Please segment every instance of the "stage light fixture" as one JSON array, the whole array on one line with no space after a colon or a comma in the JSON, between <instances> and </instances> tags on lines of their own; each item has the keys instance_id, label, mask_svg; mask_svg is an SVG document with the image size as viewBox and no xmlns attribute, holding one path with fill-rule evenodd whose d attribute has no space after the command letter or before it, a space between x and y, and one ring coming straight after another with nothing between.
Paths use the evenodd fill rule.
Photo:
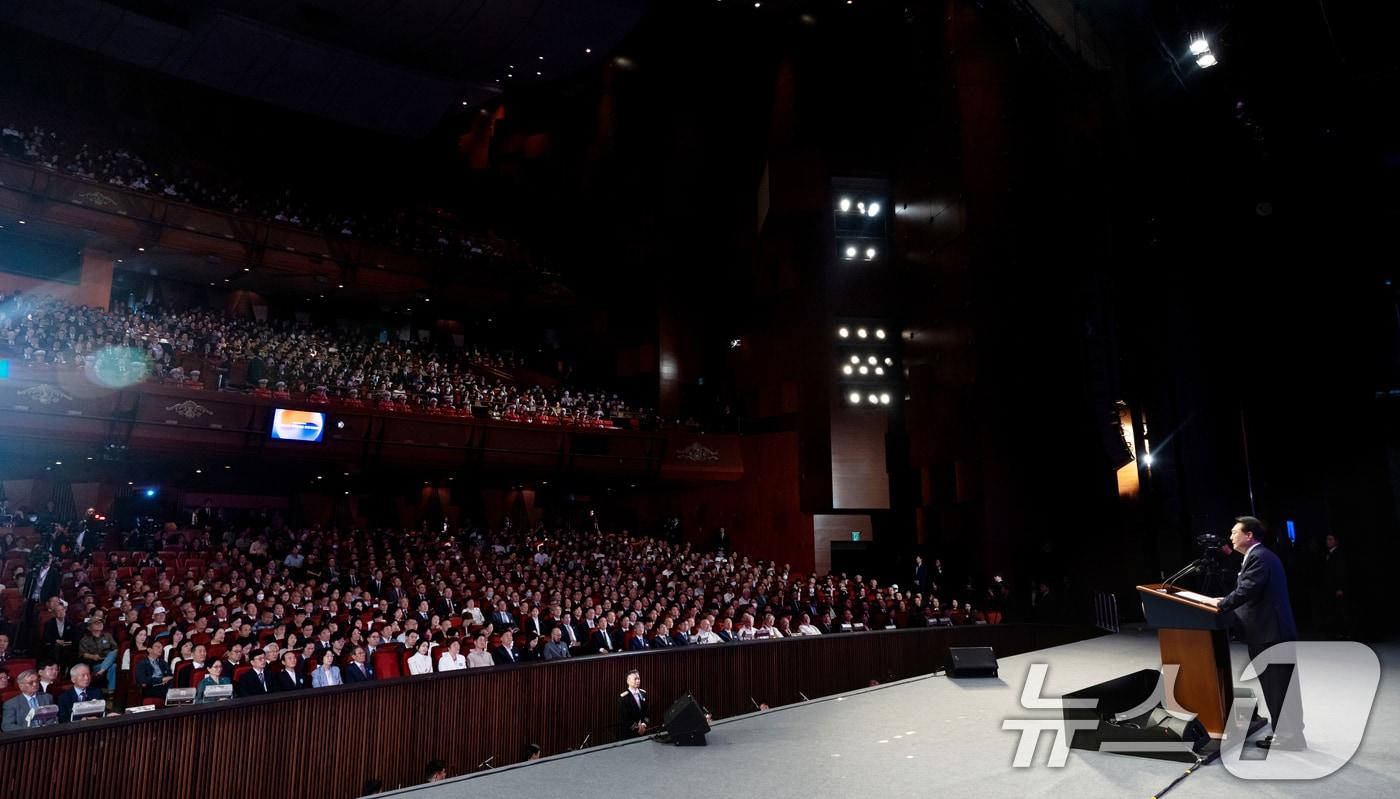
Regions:
<instances>
[{"instance_id":1,"label":"stage light fixture","mask_svg":"<svg viewBox=\"0 0 1400 799\"><path fill-rule=\"evenodd\" d=\"M867 362L872 366L876 364L877 360L876 356L868 356Z\"/></svg>"},{"instance_id":2,"label":"stage light fixture","mask_svg":"<svg viewBox=\"0 0 1400 799\"><path fill-rule=\"evenodd\" d=\"M840 199L838 206L841 212L849 212L852 203L849 198L844 197Z\"/></svg>"},{"instance_id":3,"label":"stage light fixture","mask_svg":"<svg viewBox=\"0 0 1400 799\"><path fill-rule=\"evenodd\" d=\"M862 365L859 368L859 373L862 375L867 375L869 372L868 366Z\"/></svg>"},{"instance_id":4,"label":"stage light fixture","mask_svg":"<svg viewBox=\"0 0 1400 799\"><path fill-rule=\"evenodd\" d=\"M867 401L872 404L876 404L880 401L876 394L871 394L867 396Z\"/></svg>"},{"instance_id":5,"label":"stage light fixture","mask_svg":"<svg viewBox=\"0 0 1400 799\"><path fill-rule=\"evenodd\" d=\"M888 356L884 358L884 363L887 365L892 365L892 358Z\"/></svg>"},{"instance_id":6,"label":"stage light fixture","mask_svg":"<svg viewBox=\"0 0 1400 799\"><path fill-rule=\"evenodd\" d=\"M842 367L842 372L846 375L851 375L853 371L851 365L847 364Z\"/></svg>"},{"instance_id":7,"label":"stage light fixture","mask_svg":"<svg viewBox=\"0 0 1400 799\"><path fill-rule=\"evenodd\" d=\"M881 207L878 202L873 202L868 206L867 211L868 215L873 218L879 214Z\"/></svg>"},{"instance_id":8,"label":"stage light fixture","mask_svg":"<svg viewBox=\"0 0 1400 799\"><path fill-rule=\"evenodd\" d=\"M852 364L857 364L860 360L858 356L853 355L850 360Z\"/></svg>"},{"instance_id":9,"label":"stage light fixture","mask_svg":"<svg viewBox=\"0 0 1400 799\"><path fill-rule=\"evenodd\" d=\"M865 252L866 260L873 260L876 256L877 250L873 247L869 247Z\"/></svg>"},{"instance_id":10,"label":"stage light fixture","mask_svg":"<svg viewBox=\"0 0 1400 799\"><path fill-rule=\"evenodd\" d=\"M1196 59L1196 62L1199 67L1205 69L1212 67L1218 63L1217 58L1211 53L1207 52Z\"/></svg>"},{"instance_id":11,"label":"stage light fixture","mask_svg":"<svg viewBox=\"0 0 1400 799\"><path fill-rule=\"evenodd\" d=\"M879 367L877 366L873 372L878 376L884 376L884 371L883 367Z\"/></svg>"},{"instance_id":12,"label":"stage light fixture","mask_svg":"<svg viewBox=\"0 0 1400 799\"><path fill-rule=\"evenodd\" d=\"M1192 56L1200 56L1210 51L1209 42L1203 37L1199 37L1190 42L1189 48Z\"/></svg>"},{"instance_id":13,"label":"stage light fixture","mask_svg":"<svg viewBox=\"0 0 1400 799\"><path fill-rule=\"evenodd\" d=\"M1143 465L1150 468L1153 464L1154 460L1153 456L1149 453L1145 453L1142 458Z\"/></svg>"},{"instance_id":14,"label":"stage light fixture","mask_svg":"<svg viewBox=\"0 0 1400 799\"><path fill-rule=\"evenodd\" d=\"M885 339L886 335L885 331L881 328L877 328L875 332L876 337L881 340Z\"/></svg>"},{"instance_id":15,"label":"stage light fixture","mask_svg":"<svg viewBox=\"0 0 1400 799\"><path fill-rule=\"evenodd\" d=\"M892 399L888 393L882 393L879 397L880 404L888 405Z\"/></svg>"},{"instance_id":16,"label":"stage light fixture","mask_svg":"<svg viewBox=\"0 0 1400 799\"><path fill-rule=\"evenodd\" d=\"M858 253L858 249L853 245L851 245L846 248L845 253L845 257L848 259L854 259Z\"/></svg>"},{"instance_id":17,"label":"stage light fixture","mask_svg":"<svg viewBox=\"0 0 1400 799\"><path fill-rule=\"evenodd\" d=\"M849 396L849 401L853 404L859 404L861 400L861 395L857 392L852 392Z\"/></svg>"},{"instance_id":18,"label":"stage light fixture","mask_svg":"<svg viewBox=\"0 0 1400 799\"><path fill-rule=\"evenodd\" d=\"M849 329L846 327L841 327L838 331L838 335L842 338L849 338Z\"/></svg>"},{"instance_id":19,"label":"stage light fixture","mask_svg":"<svg viewBox=\"0 0 1400 799\"><path fill-rule=\"evenodd\" d=\"M862 339L868 338L868 331L863 327L857 329L857 336Z\"/></svg>"},{"instance_id":20,"label":"stage light fixture","mask_svg":"<svg viewBox=\"0 0 1400 799\"><path fill-rule=\"evenodd\" d=\"M857 210L863 215L866 211L866 207L865 202L861 201L857 203Z\"/></svg>"}]
</instances>

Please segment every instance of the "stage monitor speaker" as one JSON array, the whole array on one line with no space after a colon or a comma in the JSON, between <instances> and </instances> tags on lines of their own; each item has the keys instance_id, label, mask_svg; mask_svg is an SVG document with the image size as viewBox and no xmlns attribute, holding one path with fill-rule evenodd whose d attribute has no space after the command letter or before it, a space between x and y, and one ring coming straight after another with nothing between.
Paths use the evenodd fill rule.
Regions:
<instances>
[{"instance_id":1,"label":"stage monitor speaker","mask_svg":"<svg viewBox=\"0 0 1400 799\"><path fill-rule=\"evenodd\" d=\"M710 730L705 711L690 693L688 693L675 701L664 715L664 728L671 742L681 746L706 746L705 735Z\"/></svg>"},{"instance_id":2,"label":"stage monitor speaker","mask_svg":"<svg viewBox=\"0 0 1400 799\"><path fill-rule=\"evenodd\" d=\"M996 677L998 673L998 668L994 652L991 647L949 647L950 656L948 670L950 677Z\"/></svg>"},{"instance_id":3,"label":"stage monitor speaker","mask_svg":"<svg viewBox=\"0 0 1400 799\"><path fill-rule=\"evenodd\" d=\"M1145 669L1066 694L1065 699L1094 699L1094 708L1067 708L1061 712L1066 720L1091 720L1097 722L1094 728L1075 730L1070 743L1072 748L1094 751L1115 751L1136 756L1191 763L1212 741L1200 720L1180 720L1170 714L1158 704L1148 707L1147 703L1154 700L1161 673L1154 669ZM1133 717L1119 719L1118 716L1128 712L1137 712Z\"/></svg>"}]
</instances>

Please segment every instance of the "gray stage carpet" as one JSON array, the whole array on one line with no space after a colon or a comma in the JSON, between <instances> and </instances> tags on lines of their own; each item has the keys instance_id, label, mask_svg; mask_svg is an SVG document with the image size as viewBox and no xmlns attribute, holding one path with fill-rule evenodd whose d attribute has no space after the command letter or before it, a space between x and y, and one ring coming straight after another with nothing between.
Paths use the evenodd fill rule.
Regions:
<instances>
[{"instance_id":1,"label":"gray stage carpet","mask_svg":"<svg viewBox=\"0 0 1400 799\"><path fill-rule=\"evenodd\" d=\"M1044 695L1056 696L1143 668L1157 668L1160 660L1153 631L1126 631L1121 634L1001 659L999 679L956 680L940 676L923 677L715 722L706 747L680 748L645 740L606 746L382 795L426 799L457 797L540 797L710 799L721 797L830 797L865 796L918 798L1039 796L1076 799L1095 797L1153 797L1184 772L1183 764L1073 749L1064 768L1046 768L1051 734L1044 733L1031 768L1011 767L1020 733L1002 730L1002 719L1046 717L1046 713L1021 710L1019 696L1031 663L1049 663ZM1381 683L1361 747L1352 761L1330 776L1314 781L1245 781L1231 774L1218 762L1201 768L1170 791L1173 799L1256 797L1375 797L1400 795L1400 644L1374 647L1381 660ZM1236 674L1248 659L1238 644L1233 652Z\"/></svg>"}]
</instances>

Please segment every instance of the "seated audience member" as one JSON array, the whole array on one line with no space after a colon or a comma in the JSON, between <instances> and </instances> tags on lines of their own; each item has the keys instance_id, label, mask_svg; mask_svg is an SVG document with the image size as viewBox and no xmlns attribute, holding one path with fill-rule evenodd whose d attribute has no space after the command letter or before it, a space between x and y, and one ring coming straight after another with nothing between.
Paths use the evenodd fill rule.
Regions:
<instances>
[{"instance_id":1,"label":"seated audience member","mask_svg":"<svg viewBox=\"0 0 1400 799\"><path fill-rule=\"evenodd\" d=\"M74 704L88 701L106 699L101 689L91 686L93 674L91 667L83 663L78 663L69 670L72 687L60 694L57 700L59 711L59 723L67 723L71 721Z\"/></svg>"},{"instance_id":2,"label":"seated audience member","mask_svg":"<svg viewBox=\"0 0 1400 799\"><path fill-rule=\"evenodd\" d=\"M214 659L208 664L207 672L196 687L196 701L202 703L205 699L205 692L208 687L216 685L231 685L232 681L226 670L224 662L218 659Z\"/></svg>"},{"instance_id":3,"label":"seated audience member","mask_svg":"<svg viewBox=\"0 0 1400 799\"><path fill-rule=\"evenodd\" d=\"M60 665L54 660L40 660L37 664L37 669L40 679L40 690L51 695L56 694L60 672Z\"/></svg>"},{"instance_id":4,"label":"seated audience member","mask_svg":"<svg viewBox=\"0 0 1400 799\"><path fill-rule=\"evenodd\" d=\"M249 656L249 664L252 668L243 674L235 684L235 691L239 697L255 697L272 693L275 689L269 674L266 669L267 664L266 653L260 649L254 649Z\"/></svg>"},{"instance_id":5,"label":"seated audience member","mask_svg":"<svg viewBox=\"0 0 1400 799\"><path fill-rule=\"evenodd\" d=\"M367 662L367 655L365 647L361 645L356 645L351 650L350 661L347 665L342 675L344 683L350 684L375 680L373 669Z\"/></svg>"},{"instance_id":6,"label":"seated audience member","mask_svg":"<svg viewBox=\"0 0 1400 799\"><path fill-rule=\"evenodd\" d=\"M515 663L521 661L521 655L514 645L513 635L508 631L501 634L501 645L492 653L495 664L502 665Z\"/></svg>"},{"instance_id":7,"label":"seated audience member","mask_svg":"<svg viewBox=\"0 0 1400 799\"><path fill-rule=\"evenodd\" d=\"M146 658L138 663L135 670L137 684L141 686L143 697L163 699L173 679L173 673L164 660L164 643L158 638L149 645Z\"/></svg>"},{"instance_id":8,"label":"seated audience member","mask_svg":"<svg viewBox=\"0 0 1400 799\"><path fill-rule=\"evenodd\" d=\"M468 668L474 668L487 667L495 665L495 660L492 653L488 651L489 637L484 634L479 634L473 640L473 650L467 654Z\"/></svg>"},{"instance_id":9,"label":"seated audience member","mask_svg":"<svg viewBox=\"0 0 1400 799\"><path fill-rule=\"evenodd\" d=\"M461 641L454 637L447 646L447 651L443 653L439 659L438 671L442 672L467 669L466 657L461 654Z\"/></svg>"},{"instance_id":10,"label":"seated audience member","mask_svg":"<svg viewBox=\"0 0 1400 799\"><path fill-rule=\"evenodd\" d=\"M439 759L434 759L429 762L425 769L425 781L429 783L445 780L447 776L447 767L445 762Z\"/></svg>"},{"instance_id":11,"label":"seated audience member","mask_svg":"<svg viewBox=\"0 0 1400 799\"><path fill-rule=\"evenodd\" d=\"M544 645L542 656L546 661L570 657L570 651L568 645L563 642L563 626L555 626L550 632L550 637L549 642Z\"/></svg>"},{"instance_id":12,"label":"seated audience member","mask_svg":"<svg viewBox=\"0 0 1400 799\"><path fill-rule=\"evenodd\" d=\"M312 686L318 688L336 686L343 683L341 670L335 664L335 654L333 650L327 649L321 653L320 661L312 675Z\"/></svg>"},{"instance_id":13,"label":"seated audience member","mask_svg":"<svg viewBox=\"0 0 1400 799\"><path fill-rule=\"evenodd\" d=\"M53 704L55 700L48 694L39 690L39 674L32 670L25 670L18 675L16 680L20 693L5 702L0 710L0 731L13 732L28 729L28 714L37 707Z\"/></svg>"},{"instance_id":14,"label":"seated audience member","mask_svg":"<svg viewBox=\"0 0 1400 799\"><path fill-rule=\"evenodd\" d=\"M274 687L277 692L294 691L301 690L311 687L311 683L302 672L300 652L289 649L282 653L281 660L282 668L274 677Z\"/></svg>"},{"instance_id":15,"label":"seated audience member","mask_svg":"<svg viewBox=\"0 0 1400 799\"><path fill-rule=\"evenodd\" d=\"M811 619L808 614L804 613L800 616L800 622L796 634L804 636L817 635L822 635L821 631L811 623Z\"/></svg>"},{"instance_id":16,"label":"seated audience member","mask_svg":"<svg viewBox=\"0 0 1400 799\"><path fill-rule=\"evenodd\" d=\"M642 651L651 647L646 635L646 625L642 622L637 622L633 627L632 632L632 636L628 646L629 651Z\"/></svg>"},{"instance_id":17,"label":"seated audience member","mask_svg":"<svg viewBox=\"0 0 1400 799\"><path fill-rule=\"evenodd\" d=\"M96 677L106 681L108 694L116 691L117 668L115 667L118 647L112 635L104 631L105 621L101 616L94 616L87 624L88 633L79 642L80 660L91 667L90 677Z\"/></svg>"},{"instance_id":18,"label":"seated audience member","mask_svg":"<svg viewBox=\"0 0 1400 799\"><path fill-rule=\"evenodd\" d=\"M705 617L698 622L699 629L694 638L694 643L699 645L723 643L724 641L712 628L713 622L709 617Z\"/></svg>"}]
</instances>

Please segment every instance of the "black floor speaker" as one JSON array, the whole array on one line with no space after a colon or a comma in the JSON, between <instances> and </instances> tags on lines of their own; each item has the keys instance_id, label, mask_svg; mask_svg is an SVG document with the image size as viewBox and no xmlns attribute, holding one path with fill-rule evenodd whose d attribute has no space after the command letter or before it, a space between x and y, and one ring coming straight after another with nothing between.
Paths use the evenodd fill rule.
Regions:
<instances>
[{"instance_id":1,"label":"black floor speaker","mask_svg":"<svg viewBox=\"0 0 1400 799\"><path fill-rule=\"evenodd\" d=\"M998 673L998 668L994 651L991 647L950 647L948 671L950 677L996 677Z\"/></svg>"},{"instance_id":2,"label":"black floor speaker","mask_svg":"<svg viewBox=\"0 0 1400 799\"><path fill-rule=\"evenodd\" d=\"M1121 754L1191 763L1212 741L1200 720L1183 721L1172 716L1157 703L1132 718L1116 719L1119 714L1144 706L1154 698L1161 675L1158 670L1148 669L1132 673L1067 694L1064 699L1096 699L1095 708L1069 708L1062 711L1064 718L1097 722L1093 728L1076 730L1070 742L1072 748L1095 751L1117 751ZM1124 744L1133 748L1130 752L1117 744Z\"/></svg>"},{"instance_id":3,"label":"black floor speaker","mask_svg":"<svg viewBox=\"0 0 1400 799\"><path fill-rule=\"evenodd\" d=\"M664 716L664 729L670 741L678 746L706 746L705 734L710 730L705 711L688 692L673 703Z\"/></svg>"}]
</instances>

